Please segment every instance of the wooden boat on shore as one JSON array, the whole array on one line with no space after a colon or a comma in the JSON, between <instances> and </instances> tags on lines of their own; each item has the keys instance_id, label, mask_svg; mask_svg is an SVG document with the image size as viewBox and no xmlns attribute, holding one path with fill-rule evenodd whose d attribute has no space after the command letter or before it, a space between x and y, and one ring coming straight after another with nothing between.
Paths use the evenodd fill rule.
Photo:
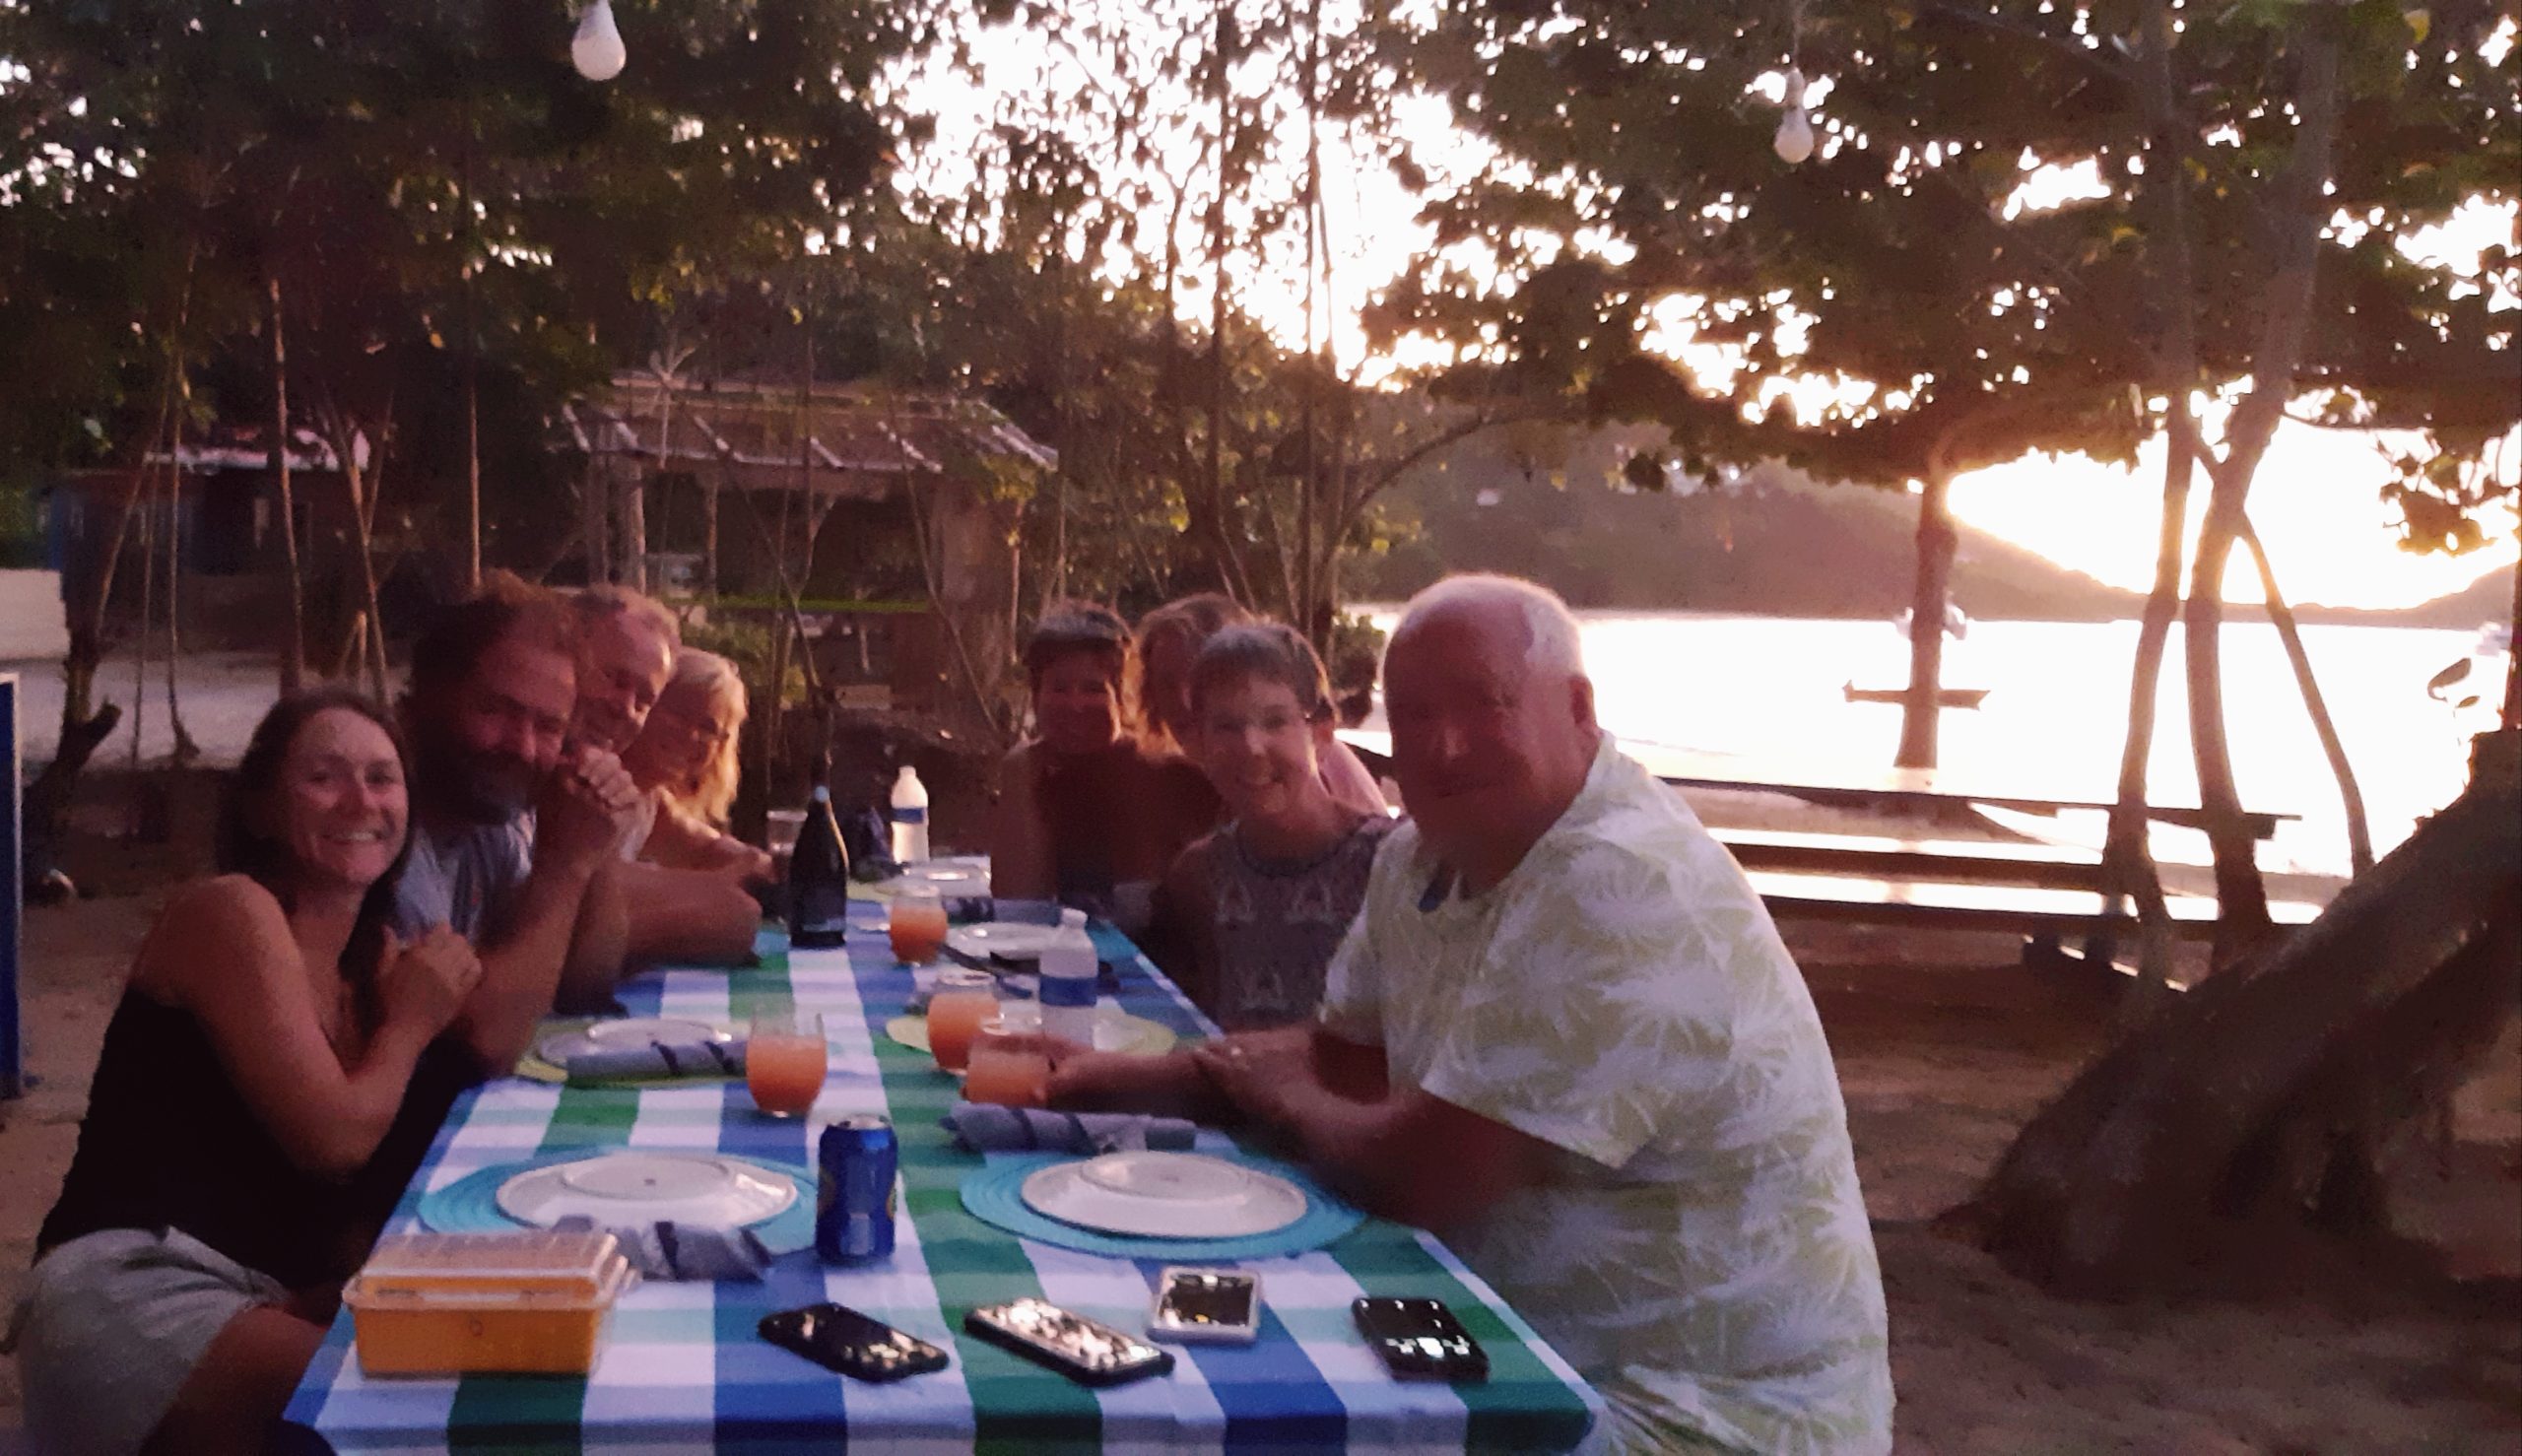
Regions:
<instances>
[{"instance_id":1,"label":"wooden boat on shore","mask_svg":"<svg viewBox=\"0 0 2522 1456\"><path fill-rule=\"evenodd\" d=\"M1940 688L1937 694L1938 706L1949 708L1977 709L1991 690L1984 688ZM1850 681L1842 687L1847 701L1899 704L1906 699L1907 690L1903 688L1859 689Z\"/></svg>"}]
</instances>

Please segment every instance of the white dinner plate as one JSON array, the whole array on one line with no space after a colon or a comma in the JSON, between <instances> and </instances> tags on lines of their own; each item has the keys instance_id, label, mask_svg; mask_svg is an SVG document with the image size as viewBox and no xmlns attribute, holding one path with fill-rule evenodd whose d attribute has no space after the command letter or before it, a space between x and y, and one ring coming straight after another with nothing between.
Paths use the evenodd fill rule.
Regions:
<instances>
[{"instance_id":1,"label":"white dinner plate","mask_svg":"<svg viewBox=\"0 0 2522 1456\"><path fill-rule=\"evenodd\" d=\"M796 1201L799 1189L790 1177L722 1154L623 1150L530 1169L505 1181L495 1195L499 1211L520 1222L544 1228L570 1215L589 1215L598 1227L617 1227L671 1220L702 1226L733 1227L756 1224L778 1215Z\"/></svg>"},{"instance_id":2,"label":"white dinner plate","mask_svg":"<svg viewBox=\"0 0 2522 1456\"><path fill-rule=\"evenodd\" d=\"M1048 1217L1100 1231L1154 1237L1238 1237L1270 1232L1298 1221L1308 1211L1307 1195L1286 1179L1206 1155L1133 1150L1048 1165L1027 1177L1020 1190L1026 1204Z\"/></svg>"},{"instance_id":3,"label":"white dinner plate","mask_svg":"<svg viewBox=\"0 0 2522 1456\"><path fill-rule=\"evenodd\" d=\"M979 960L995 957L1005 960L1035 960L1059 941L1063 927L1018 922L990 921L950 928L947 937L948 949L962 957Z\"/></svg>"},{"instance_id":4,"label":"white dinner plate","mask_svg":"<svg viewBox=\"0 0 2522 1456\"><path fill-rule=\"evenodd\" d=\"M658 1042L682 1044L703 1040L724 1041L731 1039L728 1033L705 1022L668 1018L628 1018L594 1022L583 1026L549 1032L536 1042L536 1055L552 1066L565 1068L570 1057L592 1052L619 1050Z\"/></svg>"},{"instance_id":5,"label":"white dinner plate","mask_svg":"<svg viewBox=\"0 0 2522 1456\"><path fill-rule=\"evenodd\" d=\"M1098 1016L1094 1030L1094 1050L1144 1056L1161 1055L1177 1045L1177 1033L1162 1025L1150 1020L1118 1013L1108 1016ZM931 1050L924 1017L904 1014L886 1023L887 1036L898 1044L924 1053ZM1009 1027L1013 1030L1036 1030L1039 1025L1037 1008L1029 1025L1020 1024ZM1005 1008L1020 1003L1006 1003L1002 1005L1002 1019L1016 1015Z\"/></svg>"}]
</instances>

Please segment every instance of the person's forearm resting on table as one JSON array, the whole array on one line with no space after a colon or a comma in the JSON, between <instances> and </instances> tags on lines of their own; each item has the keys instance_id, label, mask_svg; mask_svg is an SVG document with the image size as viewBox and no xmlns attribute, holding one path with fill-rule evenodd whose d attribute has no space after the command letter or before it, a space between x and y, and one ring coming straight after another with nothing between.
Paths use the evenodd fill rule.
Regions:
<instances>
[{"instance_id":1,"label":"person's forearm resting on table","mask_svg":"<svg viewBox=\"0 0 2522 1456\"><path fill-rule=\"evenodd\" d=\"M762 916L761 906L732 875L629 863L609 867L604 876L617 884L626 919L625 963L631 965L671 963L729 965L749 961Z\"/></svg>"},{"instance_id":2,"label":"person's forearm resting on table","mask_svg":"<svg viewBox=\"0 0 2522 1456\"><path fill-rule=\"evenodd\" d=\"M1050 899L1056 895L1057 876L1047 827L1043 824L1035 782L1035 746L1028 744L1011 753L1000 768L998 800L989 820L992 893L1003 899Z\"/></svg>"},{"instance_id":3,"label":"person's forearm resting on table","mask_svg":"<svg viewBox=\"0 0 2522 1456\"><path fill-rule=\"evenodd\" d=\"M537 1024L560 1004L579 1004L602 997L620 972L622 912L617 895L597 892L599 864L588 858L538 861L507 910L498 935L478 952L485 972L457 1022L462 1037L487 1073L503 1075L529 1046Z\"/></svg>"},{"instance_id":4,"label":"person's forearm resting on table","mask_svg":"<svg viewBox=\"0 0 2522 1456\"><path fill-rule=\"evenodd\" d=\"M1203 1058L1238 1104L1296 1141L1304 1158L1345 1195L1369 1212L1417 1226L1438 1229L1477 1215L1512 1192L1539 1182L1545 1174L1548 1144L1418 1090L1391 1087L1383 1051L1313 1028L1304 1056L1281 1057L1249 1038L1230 1038Z\"/></svg>"}]
</instances>

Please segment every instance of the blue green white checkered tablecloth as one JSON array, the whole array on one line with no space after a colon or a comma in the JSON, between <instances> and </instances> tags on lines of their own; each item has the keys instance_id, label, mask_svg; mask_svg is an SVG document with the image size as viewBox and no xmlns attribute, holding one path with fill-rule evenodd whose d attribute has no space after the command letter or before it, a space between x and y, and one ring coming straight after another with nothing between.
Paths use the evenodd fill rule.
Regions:
<instances>
[{"instance_id":1,"label":"blue green white checkered tablecloth","mask_svg":"<svg viewBox=\"0 0 2522 1456\"><path fill-rule=\"evenodd\" d=\"M454 1107L397 1219L409 1223L417 1196L492 1164L570 1147L703 1149L810 1164L813 1125L855 1111L889 1113L899 1131L905 1207L893 1259L867 1266L824 1267L810 1251L779 1260L763 1283L645 1284L622 1300L591 1377L365 1378L357 1367L347 1311L333 1327L288 1410L341 1451L782 1452L855 1447L898 1452L1558 1451L1580 1442L1600 1402L1521 1319L1430 1236L1375 1219L1319 1252L1256 1262L1267 1303L1262 1337L1252 1348L1183 1348L1171 1375L1094 1391L962 1333L967 1309L1030 1293L1133 1331L1142 1329L1158 1264L1066 1251L998 1231L963 1211L957 1190L980 1158L956 1148L938 1124L958 1086L881 1028L906 1006L911 976L886 951L879 910L867 906L847 952L797 952L750 972L668 971L634 980L622 994L630 1011L742 1023L757 998L788 998L824 1013L833 1071L809 1124L760 1117L741 1083L635 1089L562 1088L508 1078L470 1092ZM851 1382L760 1341L754 1328L763 1313L828 1298L844 1303L950 1350L952 1369L881 1386ZM1347 1306L1360 1293L1436 1295L1451 1304L1489 1351L1493 1374L1484 1387L1395 1382L1354 1331ZM1129 952L1119 995L1125 1009L1194 1036L1213 1029L1151 965Z\"/></svg>"}]
</instances>

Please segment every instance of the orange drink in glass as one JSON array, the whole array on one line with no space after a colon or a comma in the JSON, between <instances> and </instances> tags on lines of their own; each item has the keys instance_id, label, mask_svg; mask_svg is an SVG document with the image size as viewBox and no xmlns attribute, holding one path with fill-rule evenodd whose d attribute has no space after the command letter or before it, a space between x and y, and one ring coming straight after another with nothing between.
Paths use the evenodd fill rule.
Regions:
<instances>
[{"instance_id":1,"label":"orange drink in glass","mask_svg":"<svg viewBox=\"0 0 2522 1456\"><path fill-rule=\"evenodd\" d=\"M942 950L948 930L948 915L935 886L903 886L892 899L888 916L889 940L898 961L910 965L924 965L934 960Z\"/></svg>"},{"instance_id":2,"label":"orange drink in glass","mask_svg":"<svg viewBox=\"0 0 2522 1456\"><path fill-rule=\"evenodd\" d=\"M967 1075L963 1094L966 1100L1018 1107L1040 1107L1046 1105L1051 1067L1046 1045L1039 1034L1012 1030L1005 1022L994 1019L978 1026L969 1048Z\"/></svg>"},{"instance_id":3,"label":"orange drink in glass","mask_svg":"<svg viewBox=\"0 0 2522 1456\"><path fill-rule=\"evenodd\" d=\"M930 999L926 1023L931 1052L940 1067L953 1072L965 1068L972 1039L983 1022L993 1019L997 1013L996 978L983 971L960 969L941 973Z\"/></svg>"},{"instance_id":4,"label":"orange drink in glass","mask_svg":"<svg viewBox=\"0 0 2522 1456\"><path fill-rule=\"evenodd\" d=\"M821 1015L785 1008L758 1010L752 1020L746 1052L747 1085L757 1108L774 1117L799 1117L810 1111L822 1090L828 1069L828 1051Z\"/></svg>"}]
</instances>

